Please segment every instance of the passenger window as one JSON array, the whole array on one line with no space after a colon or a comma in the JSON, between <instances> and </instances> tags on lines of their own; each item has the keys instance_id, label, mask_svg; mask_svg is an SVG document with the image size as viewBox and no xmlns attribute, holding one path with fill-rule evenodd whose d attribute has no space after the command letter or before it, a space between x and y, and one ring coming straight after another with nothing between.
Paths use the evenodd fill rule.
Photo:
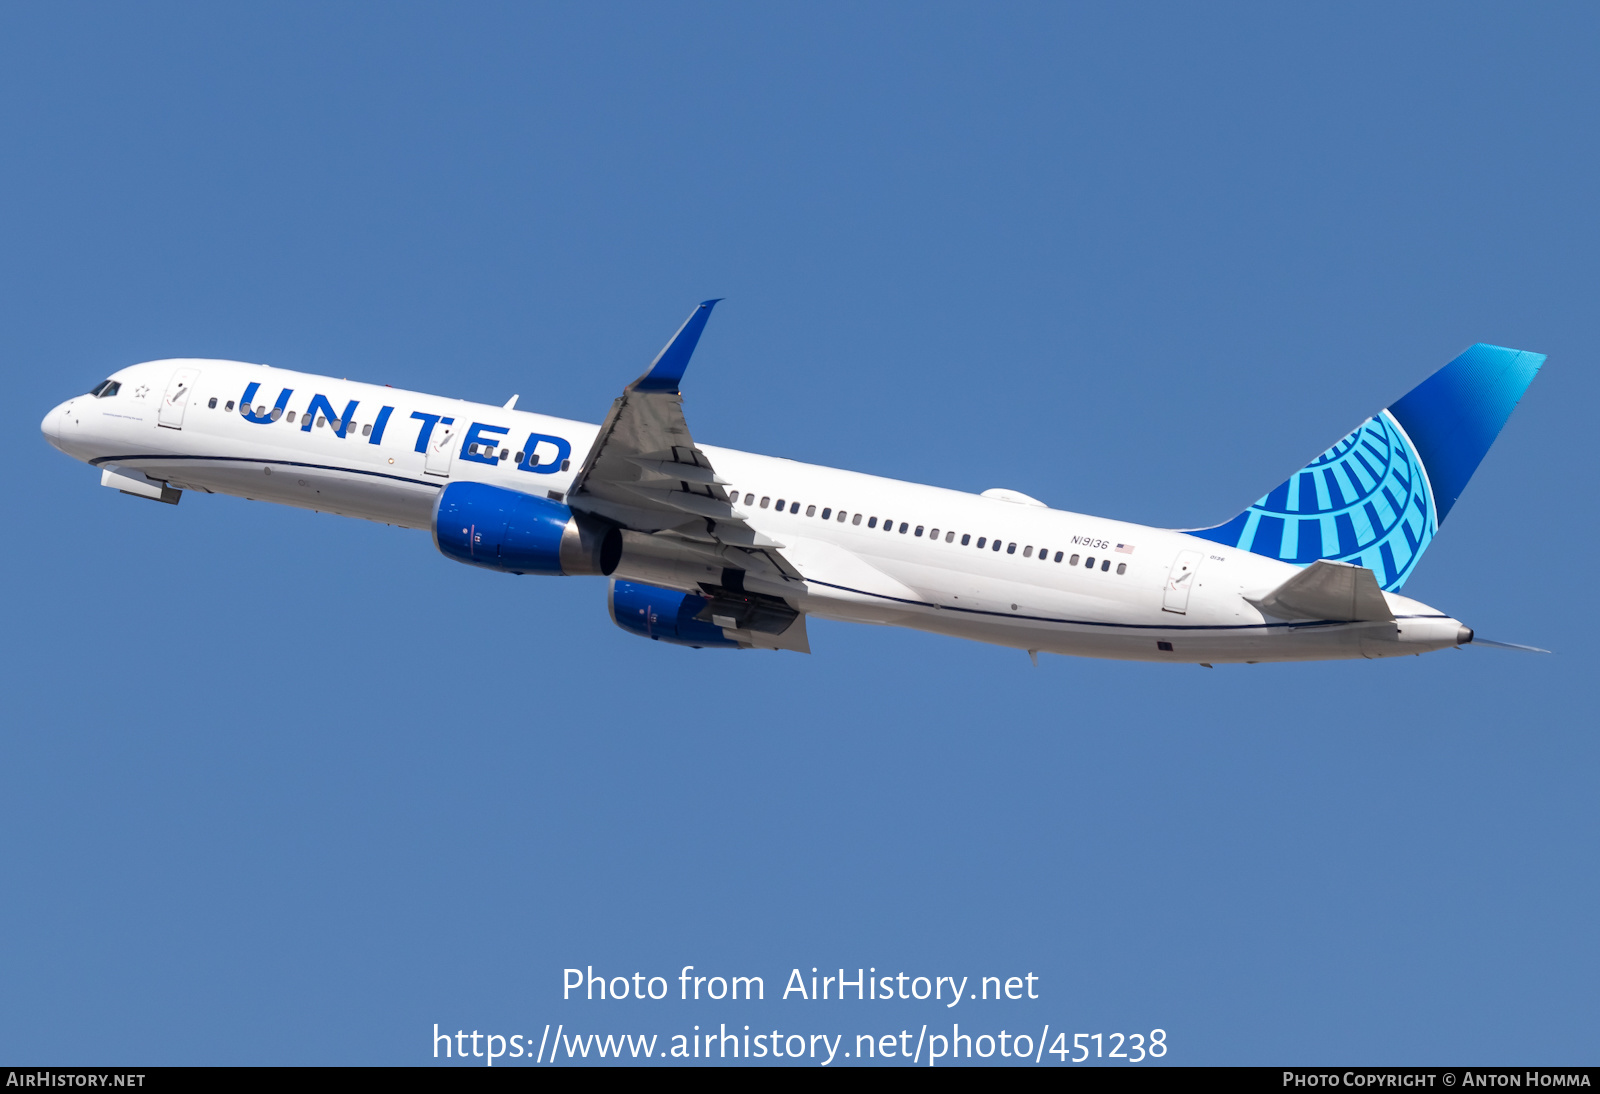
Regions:
<instances>
[{"instance_id":1,"label":"passenger window","mask_svg":"<svg viewBox=\"0 0 1600 1094\"><path fill-rule=\"evenodd\" d=\"M327 419L323 416L319 415L316 421L316 428L323 428L327 423Z\"/></svg>"},{"instance_id":2,"label":"passenger window","mask_svg":"<svg viewBox=\"0 0 1600 1094\"><path fill-rule=\"evenodd\" d=\"M1127 565L1126 563L1119 563L1115 572L1119 575L1123 575L1126 573Z\"/></svg>"},{"instance_id":3,"label":"passenger window","mask_svg":"<svg viewBox=\"0 0 1600 1094\"><path fill-rule=\"evenodd\" d=\"M233 411L235 406L234 401L230 400L225 403L225 410L229 412Z\"/></svg>"},{"instance_id":4,"label":"passenger window","mask_svg":"<svg viewBox=\"0 0 1600 1094\"><path fill-rule=\"evenodd\" d=\"M217 405L217 397L211 397L208 402L208 408L215 409Z\"/></svg>"},{"instance_id":5,"label":"passenger window","mask_svg":"<svg viewBox=\"0 0 1600 1094\"><path fill-rule=\"evenodd\" d=\"M1024 548L1023 555L1024 558L1032 558L1033 546L1029 545Z\"/></svg>"},{"instance_id":6,"label":"passenger window","mask_svg":"<svg viewBox=\"0 0 1600 1094\"><path fill-rule=\"evenodd\" d=\"M853 526L860 526L862 519L862 515L858 511L853 517L851 521Z\"/></svg>"},{"instance_id":7,"label":"passenger window","mask_svg":"<svg viewBox=\"0 0 1600 1094\"><path fill-rule=\"evenodd\" d=\"M524 459L524 452L519 451L514 454L514 462L520 465ZM370 434L370 426L364 428L364 435Z\"/></svg>"},{"instance_id":8,"label":"passenger window","mask_svg":"<svg viewBox=\"0 0 1600 1094\"><path fill-rule=\"evenodd\" d=\"M992 551L999 552L1002 546L1002 541L996 539L992 541L991 548Z\"/></svg>"},{"instance_id":9,"label":"passenger window","mask_svg":"<svg viewBox=\"0 0 1600 1094\"><path fill-rule=\"evenodd\" d=\"M272 421L276 421L280 419L283 413L282 409L278 407L274 407L271 412L270 416Z\"/></svg>"},{"instance_id":10,"label":"passenger window","mask_svg":"<svg viewBox=\"0 0 1600 1094\"><path fill-rule=\"evenodd\" d=\"M570 470L570 459L563 459L561 466L561 470L564 472Z\"/></svg>"},{"instance_id":11,"label":"passenger window","mask_svg":"<svg viewBox=\"0 0 1600 1094\"><path fill-rule=\"evenodd\" d=\"M296 412L292 411L289 411L286 416L286 420L290 423L294 423L296 418Z\"/></svg>"},{"instance_id":12,"label":"passenger window","mask_svg":"<svg viewBox=\"0 0 1600 1094\"><path fill-rule=\"evenodd\" d=\"M945 542L950 543L954 541L955 533L952 531L947 531L945 535Z\"/></svg>"},{"instance_id":13,"label":"passenger window","mask_svg":"<svg viewBox=\"0 0 1600 1094\"><path fill-rule=\"evenodd\" d=\"M878 519L874 516L868 520L868 528L877 528Z\"/></svg>"},{"instance_id":14,"label":"passenger window","mask_svg":"<svg viewBox=\"0 0 1600 1094\"><path fill-rule=\"evenodd\" d=\"M796 501L790 503L790 514L798 514L801 502Z\"/></svg>"},{"instance_id":15,"label":"passenger window","mask_svg":"<svg viewBox=\"0 0 1600 1094\"><path fill-rule=\"evenodd\" d=\"M753 505L755 500L753 493L747 493L744 499L744 503L747 507Z\"/></svg>"},{"instance_id":16,"label":"passenger window","mask_svg":"<svg viewBox=\"0 0 1600 1094\"><path fill-rule=\"evenodd\" d=\"M905 534L907 531L909 526L907 522L901 522L899 529L900 534Z\"/></svg>"},{"instance_id":17,"label":"passenger window","mask_svg":"<svg viewBox=\"0 0 1600 1094\"><path fill-rule=\"evenodd\" d=\"M777 512L781 512L785 511L787 504L787 500L779 498L777 502L775 508Z\"/></svg>"},{"instance_id":18,"label":"passenger window","mask_svg":"<svg viewBox=\"0 0 1600 1094\"><path fill-rule=\"evenodd\" d=\"M983 549L986 545L987 541L986 537L979 537L975 546L979 549Z\"/></svg>"},{"instance_id":19,"label":"passenger window","mask_svg":"<svg viewBox=\"0 0 1600 1094\"><path fill-rule=\"evenodd\" d=\"M1063 558L1063 551L1055 551L1054 561L1058 563L1062 562Z\"/></svg>"},{"instance_id":20,"label":"passenger window","mask_svg":"<svg viewBox=\"0 0 1600 1094\"><path fill-rule=\"evenodd\" d=\"M509 449L500 449L499 459L503 461L507 459L509 455ZM370 427L368 427L368 432L370 432Z\"/></svg>"},{"instance_id":21,"label":"passenger window","mask_svg":"<svg viewBox=\"0 0 1600 1094\"><path fill-rule=\"evenodd\" d=\"M1110 570L1111 560L1107 559L1103 559L1100 568L1102 572L1106 572Z\"/></svg>"},{"instance_id":22,"label":"passenger window","mask_svg":"<svg viewBox=\"0 0 1600 1094\"><path fill-rule=\"evenodd\" d=\"M806 509L806 517L814 517L816 513L816 505L808 505Z\"/></svg>"},{"instance_id":23,"label":"passenger window","mask_svg":"<svg viewBox=\"0 0 1600 1094\"><path fill-rule=\"evenodd\" d=\"M836 520L840 523L844 523L848 514L844 511L840 510L837 515ZM857 518L857 522L859 522L859 515Z\"/></svg>"},{"instance_id":24,"label":"passenger window","mask_svg":"<svg viewBox=\"0 0 1600 1094\"><path fill-rule=\"evenodd\" d=\"M1014 541L1008 545L1007 550L1007 554L1015 554L1017 545Z\"/></svg>"},{"instance_id":25,"label":"passenger window","mask_svg":"<svg viewBox=\"0 0 1600 1094\"><path fill-rule=\"evenodd\" d=\"M1092 556L1088 556L1085 562L1085 567L1092 570L1095 566L1096 559Z\"/></svg>"},{"instance_id":26,"label":"passenger window","mask_svg":"<svg viewBox=\"0 0 1600 1094\"><path fill-rule=\"evenodd\" d=\"M831 519L832 509L830 508L824 508L821 515L821 519L825 521Z\"/></svg>"},{"instance_id":27,"label":"passenger window","mask_svg":"<svg viewBox=\"0 0 1600 1094\"><path fill-rule=\"evenodd\" d=\"M765 509L769 507L770 496L763 496L760 502L760 508Z\"/></svg>"},{"instance_id":28,"label":"passenger window","mask_svg":"<svg viewBox=\"0 0 1600 1094\"><path fill-rule=\"evenodd\" d=\"M914 535L919 538L923 536L925 527L920 525L915 527ZM904 532L904 528L902 526L902 532Z\"/></svg>"},{"instance_id":29,"label":"passenger window","mask_svg":"<svg viewBox=\"0 0 1600 1094\"><path fill-rule=\"evenodd\" d=\"M1080 558L1080 554L1073 554L1068 561L1069 565L1074 567L1078 565Z\"/></svg>"},{"instance_id":30,"label":"passenger window","mask_svg":"<svg viewBox=\"0 0 1600 1094\"><path fill-rule=\"evenodd\" d=\"M528 460L529 466L539 466L541 458L536 452L529 454Z\"/></svg>"},{"instance_id":31,"label":"passenger window","mask_svg":"<svg viewBox=\"0 0 1600 1094\"><path fill-rule=\"evenodd\" d=\"M479 445L476 443L474 443L469 446L469 452L476 455L479 451Z\"/></svg>"},{"instance_id":32,"label":"passenger window","mask_svg":"<svg viewBox=\"0 0 1600 1094\"><path fill-rule=\"evenodd\" d=\"M963 534L961 538L961 545L965 546L969 545L971 539L970 534Z\"/></svg>"}]
</instances>

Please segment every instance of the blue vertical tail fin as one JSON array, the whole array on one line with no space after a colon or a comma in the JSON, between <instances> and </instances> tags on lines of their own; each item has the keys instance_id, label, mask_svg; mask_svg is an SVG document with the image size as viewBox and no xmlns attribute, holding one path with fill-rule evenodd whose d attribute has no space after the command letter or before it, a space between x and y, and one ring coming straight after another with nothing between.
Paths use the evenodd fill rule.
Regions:
<instances>
[{"instance_id":1,"label":"blue vertical tail fin","mask_svg":"<svg viewBox=\"0 0 1600 1094\"><path fill-rule=\"evenodd\" d=\"M1394 592L1402 586L1545 360L1545 355L1479 343L1468 349L1388 408L1374 415L1295 475L1228 522L1212 528L1190 531L1191 535L1303 566L1322 558L1344 561L1372 569L1384 589Z\"/></svg>"}]
</instances>

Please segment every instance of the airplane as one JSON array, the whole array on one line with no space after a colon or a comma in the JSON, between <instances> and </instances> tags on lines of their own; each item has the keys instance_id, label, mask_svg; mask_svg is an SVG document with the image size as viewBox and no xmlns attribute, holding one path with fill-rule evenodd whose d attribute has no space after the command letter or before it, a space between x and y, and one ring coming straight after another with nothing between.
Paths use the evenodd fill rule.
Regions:
<instances>
[{"instance_id":1,"label":"airplane","mask_svg":"<svg viewBox=\"0 0 1600 1094\"><path fill-rule=\"evenodd\" d=\"M429 531L439 552L465 564L510 574L608 577L610 617L627 633L696 648L758 648L809 652L808 617L913 628L1038 653L1202 665L1389 657L1489 643L1452 616L1398 593L1544 361L1545 355L1477 343L1232 518L1211 528L1171 530L1063 511L1009 488L975 494L699 444L686 424L680 383L717 300L702 301L598 426L516 409L517 395L501 407L236 361L175 358L134 364L51 410L41 425L49 444L101 471L101 484L135 497L176 504L184 491L238 496Z\"/></svg>"}]
</instances>

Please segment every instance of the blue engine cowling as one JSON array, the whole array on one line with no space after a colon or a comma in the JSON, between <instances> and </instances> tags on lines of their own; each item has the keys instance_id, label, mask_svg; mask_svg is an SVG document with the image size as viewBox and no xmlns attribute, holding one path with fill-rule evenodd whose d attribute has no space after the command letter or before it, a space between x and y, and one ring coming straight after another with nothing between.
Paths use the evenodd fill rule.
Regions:
<instances>
[{"instance_id":1,"label":"blue engine cowling","mask_svg":"<svg viewBox=\"0 0 1600 1094\"><path fill-rule=\"evenodd\" d=\"M740 643L727 638L720 626L695 618L710 603L706 597L613 578L609 601L611 616L618 626L632 633L655 640L694 647L740 648Z\"/></svg>"},{"instance_id":2,"label":"blue engine cowling","mask_svg":"<svg viewBox=\"0 0 1600 1094\"><path fill-rule=\"evenodd\" d=\"M455 482L443 489L434 509L434 540L440 552L463 563L516 574L564 575L610 575L622 556L622 539L619 530L584 514L575 514L567 505L545 498L480 483Z\"/></svg>"}]
</instances>

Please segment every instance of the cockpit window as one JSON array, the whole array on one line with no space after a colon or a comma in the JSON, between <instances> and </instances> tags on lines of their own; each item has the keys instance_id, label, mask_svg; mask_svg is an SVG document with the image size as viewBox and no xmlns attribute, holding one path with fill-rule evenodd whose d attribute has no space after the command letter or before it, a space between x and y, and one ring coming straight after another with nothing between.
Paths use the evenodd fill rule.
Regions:
<instances>
[{"instance_id":1,"label":"cockpit window","mask_svg":"<svg viewBox=\"0 0 1600 1094\"><path fill-rule=\"evenodd\" d=\"M88 394L97 398L114 397L120 389L120 382L108 379L96 385Z\"/></svg>"}]
</instances>

